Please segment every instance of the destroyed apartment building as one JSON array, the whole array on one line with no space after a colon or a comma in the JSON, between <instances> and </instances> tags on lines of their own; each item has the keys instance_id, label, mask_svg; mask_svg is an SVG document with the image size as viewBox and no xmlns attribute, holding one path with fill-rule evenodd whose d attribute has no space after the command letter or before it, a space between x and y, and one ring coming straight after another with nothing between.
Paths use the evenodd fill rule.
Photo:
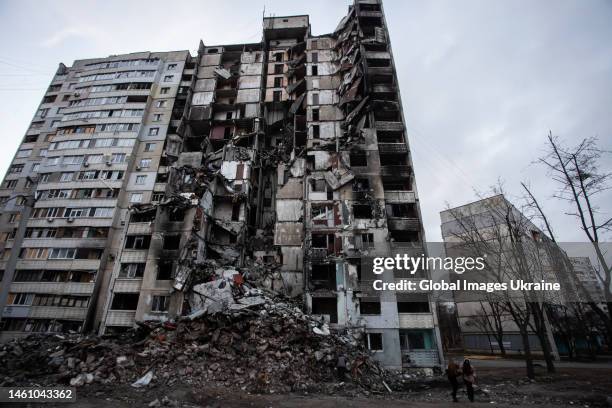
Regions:
<instances>
[{"instance_id":1,"label":"destroyed apartment building","mask_svg":"<svg viewBox=\"0 0 612 408\"><path fill-rule=\"evenodd\" d=\"M374 276L370 259L402 253L421 255L424 250L424 235L398 85L381 2L356 0L332 34L312 36L308 16L264 17L262 42L211 46L201 42L196 57L185 51L158 53L146 52L75 61L71 67L60 65L1 185L1 340L5 340L33 333L70 331L118 333L146 320L164 321L216 312L227 307L246 307L258 297L244 298L237 302L226 288L248 280L264 290L303 300L304 311L325 321L331 329L357 328L376 359L390 368L439 365L441 350L435 309L428 293L400 294L373 291L373 279L390 281L408 277L395 270Z\"/></svg>"}]
</instances>

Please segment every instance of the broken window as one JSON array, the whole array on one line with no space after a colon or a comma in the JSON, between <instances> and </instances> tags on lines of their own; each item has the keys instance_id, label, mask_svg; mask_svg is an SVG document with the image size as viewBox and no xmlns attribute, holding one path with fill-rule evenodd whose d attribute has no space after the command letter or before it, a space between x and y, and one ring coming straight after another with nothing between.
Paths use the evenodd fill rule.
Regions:
<instances>
[{"instance_id":1,"label":"broken window","mask_svg":"<svg viewBox=\"0 0 612 408\"><path fill-rule=\"evenodd\" d=\"M273 102L280 102L282 98L282 91L273 91Z\"/></svg>"},{"instance_id":2,"label":"broken window","mask_svg":"<svg viewBox=\"0 0 612 408\"><path fill-rule=\"evenodd\" d=\"M391 239L395 242L413 243L419 241L419 232L415 231L389 230L389 234Z\"/></svg>"},{"instance_id":3,"label":"broken window","mask_svg":"<svg viewBox=\"0 0 612 408\"><path fill-rule=\"evenodd\" d=\"M412 189L410 179L409 177L400 179L392 178L386 178L382 177L383 189L386 191L411 191Z\"/></svg>"},{"instance_id":4,"label":"broken window","mask_svg":"<svg viewBox=\"0 0 612 408\"><path fill-rule=\"evenodd\" d=\"M311 217L313 224L320 225L329 225L332 220L333 222L333 210L331 205L313 205L311 209Z\"/></svg>"},{"instance_id":5,"label":"broken window","mask_svg":"<svg viewBox=\"0 0 612 408\"><path fill-rule=\"evenodd\" d=\"M312 104L315 105L319 105L319 94L317 93L313 93L312 96Z\"/></svg>"},{"instance_id":6,"label":"broken window","mask_svg":"<svg viewBox=\"0 0 612 408\"><path fill-rule=\"evenodd\" d=\"M320 126L318 125L312 125L313 133L313 138L318 139L320 136Z\"/></svg>"},{"instance_id":7,"label":"broken window","mask_svg":"<svg viewBox=\"0 0 612 408\"><path fill-rule=\"evenodd\" d=\"M313 264L311 267L311 282L315 288L322 288L332 290L336 290L336 265L333 263L329 263L325 264Z\"/></svg>"},{"instance_id":8,"label":"broken window","mask_svg":"<svg viewBox=\"0 0 612 408\"><path fill-rule=\"evenodd\" d=\"M333 235L331 234L321 234L313 233L312 236L312 247L315 248L328 248L329 241L330 237L333 243Z\"/></svg>"},{"instance_id":9,"label":"broken window","mask_svg":"<svg viewBox=\"0 0 612 408\"><path fill-rule=\"evenodd\" d=\"M138 278L142 278L144 274L145 267L146 263L122 263L120 269L119 278L131 278L129 279Z\"/></svg>"},{"instance_id":10,"label":"broken window","mask_svg":"<svg viewBox=\"0 0 612 408\"><path fill-rule=\"evenodd\" d=\"M318 60L318 53L316 52L312 52L311 55L311 61L312 63L316 63L320 62ZM314 73L313 75L315 75ZM313 67L314 69L314 66Z\"/></svg>"},{"instance_id":11,"label":"broken window","mask_svg":"<svg viewBox=\"0 0 612 408\"><path fill-rule=\"evenodd\" d=\"M327 184L325 180L321 179L317 180L311 180L312 191L315 192L327 192L327 187L326 189Z\"/></svg>"},{"instance_id":12,"label":"broken window","mask_svg":"<svg viewBox=\"0 0 612 408\"><path fill-rule=\"evenodd\" d=\"M368 191L370 190L369 179L367 178L355 178L353 182L352 189L355 192L361 192Z\"/></svg>"},{"instance_id":13,"label":"broken window","mask_svg":"<svg viewBox=\"0 0 612 408\"><path fill-rule=\"evenodd\" d=\"M429 306L429 302L409 301L397 301L397 307L398 313L430 313Z\"/></svg>"},{"instance_id":14,"label":"broken window","mask_svg":"<svg viewBox=\"0 0 612 408\"><path fill-rule=\"evenodd\" d=\"M151 311L156 312L167 312L169 307L169 296L153 296L152 301Z\"/></svg>"},{"instance_id":15,"label":"broken window","mask_svg":"<svg viewBox=\"0 0 612 408\"><path fill-rule=\"evenodd\" d=\"M417 218L416 205L413 203L402 203L400 204L387 204L386 207L387 217L405 218Z\"/></svg>"},{"instance_id":16,"label":"broken window","mask_svg":"<svg viewBox=\"0 0 612 408\"><path fill-rule=\"evenodd\" d=\"M139 293L115 293L111 305L111 310L136 310L138 305Z\"/></svg>"},{"instance_id":17,"label":"broken window","mask_svg":"<svg viewBox=\"0 0 612 408\"><path fill-rule=\"evenodd\" d=\"M274 67L274 74L283 74L283 64L275 64Z\"/></svg>"},{"instance_id":18,"label":"broken window","mask_svg":"<svg viewBox=\"0 0 612 408\"><path fill-rule=\"evenodd\" d=\"M231 220L234 221L239 221L241 204L240 203L236 203L232 205L232 211Z\"/></svg>"},{"instance_id":19,"label":"broken window","mask_svg":"<svg viewBox=\"0 0 612 408\"><path fill-rule=\"evenodd\" d=\"M355 219L368 219L372 218L372 206L369 204L354 204L353 207L353 215Z\"/></svg>"},{"instance_id":20,"label":"broken window","mask_svg":"<svg viewBox=\"0 0 612 408\"><path fill-rule=\"evenodd\" d=\"M374 234L372 233L364 233L366 234L361 234L359 235L361 243L360 247L361 249L374 248L375 245L374 240Z\"/></svg>"},{"instance_id":21,"label":"broken window","mask_svg":"<svg viewBox=\"0 0 612 408\"><path fill-rule=\"evenodd\" d=\"M364 339L365 339L366 346L369 350L376 351L382 351L383 349L382 333L367 333Z\"/></svg>"},{"instance_id":22,"label":"broken window","mask_svg":"<svg viewBox=\"0 0 612 408\"><path fill-rule=\"evenodd\" d=\"M127 235L125 243L125 249L148 249L150 244L151 239L151 235Z\"/></svg>"},{"instance_id":23,"label":"broken window","mask_svg":"<svg viewBox=\"0 0 612 408\"><path fill-rule=\"evenodd\" d=\"M351 167L367 167L368 164L366 152L362 151L358 151L360 152L351 152L349 158Z\"/></svg>"},{"instance_id":24,"label":"broken window","mask_svg":"<svg viewBox=\"0 0 612 408\"><path fill-rule=\"evenodd\" d=\"M317 108L313 108L312 111L312 121L319 121L319 109Z\"/></svg>"},{"instance_id":25,"label":"broken window","mask_svg":"<svg viewBox=\"0 0 612 408\"><path fill-rule=\"evenodd\" d=\"M318 66L316 65L312 65L311 68L311 75L314 76L318 76Z\"/></svg>"},{"instance_id":26,"label":"broken window","mask_svg":"<svg viewBox=\"0 0 612 408\"><path fill-rule=\"evenodd\" d=\"M179 249L180 245L180 235L166 235L164 236L163 249L166 250L175 250Z\"/></svg>"},{"instance_id":27,"label":"broken window","mask_svg":"<svg viewBox=\"0 0 612 408\"><path fill-rule=\"evenodd\" d=\"M400 349L405 350L433 349L435 348L432 334L430 330L400 330Z\"/></svg>"},{"instance_id":28,"label":"broken window","mask_svg":"<svg viewBox=\"0 0 612 408\"><path fill-rule=\"evenodd\" d=\"M283 53L281 52L274 54L275 62L282 62L283 60Z\"/></svg>"},{"instance_id":29,"label":"broken window","mask_svg":"<svg viewBox=\"0 0 612 408\"><path fill-rule=\"evenodd\" d=\"M359 305L360 315L381 315L381 304L380 299L366 298L361 298Z\"/></svg>"},{"instance_id":30,"label":"broken window","mask_svg":"<svg viewBox=\"0 0 612 408\"><path fill-rule=\"evenodd\" d=\"M169 212L169 221L172 222L181 222L184 220L185 214L185 210L183 209L175 209L175 210Z\"/></svg>"},{"instance_id":31,"label":"broken window","mask_svg":"<svg viewBox=\"0 0 612 408\"><path fill-rule=\"evenodd\" d=\"M282 77L275 77L274 80L274 86L275 88L279 88L282 87Z\"/></svg>"},{"instance_id":32,"label":"broken window","mask_svg":"<svg viewBox=\"0 0 612 408\"><path fill-rule=\"evenodd\" d=\"M316 315L325 315L329 316L330 323L337 323L338 319L337 305L337 301L335 297L331 298L312 297L312 313Z\"/></svg>"},{"instance_id":33,"label":"broken window","mask_svg":"<svg viewBox=\"0 0 612 408\"><path fill-rule=\"evenodd\" d=\"M158 264L157 276L156 279L159 280L169 280L173 279L173 262L169 260L160 260Z\"/></svg>"},{"instance_id":34,"label":"broken window","mask_svg":"<svg viewBox=\"0 0 612 408\"><path fill-rule=\"evenodd\" d=\"M132 213L130 217L130 222L138 223L141 222L151 222L155 220L156 215L156 211L154 209L152 210Z\"/></svg>"},{"instance_id":35,"label":"broken window","mask_svg":"<svg viewBox=\"0 0 612 408\"><path fill-rule=\"evenodd\" d=\"M407 165L407 155L403 154L380 154L380 162L381 166L390 166L403 165Z\"/></svg>"}]
</instances>

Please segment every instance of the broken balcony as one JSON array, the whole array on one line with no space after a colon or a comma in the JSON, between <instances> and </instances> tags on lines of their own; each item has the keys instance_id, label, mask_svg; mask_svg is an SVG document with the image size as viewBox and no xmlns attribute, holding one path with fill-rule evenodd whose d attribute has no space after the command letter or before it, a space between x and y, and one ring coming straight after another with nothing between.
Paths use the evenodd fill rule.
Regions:
<instances>
[{"instance_id":1,"label":"broken balcony","mask_svg":"<svg viewBox=\"0 0 612 408\"><path fill-rule=\"evenodd\" d=\"M323 320L329 321L329 323L338 323L338 310L337 299L334 295L334 297L312 297L311 304L311 314L321 316L325 319Z\"/></svg>"},{"instance_id":2,"label":"broken balcony","mask_svg":"<svg viewBox=\"0 0 612 408\"><path fill-rule=\"evenodd\" d=\"M384 177L388 176L401 177L410 177L411 173L410 165L409 167L408 162L408 158L407 154L394 154L388 153L382 154L381 152L380 157L380 174Z\"/></svg>"},{"instance_id":3,"label":"broken balcony","mask_svg":"<svg viewBox=\"0 0 612 408\"><path fill-rule=\"evenodd\" d=\"M310 280L309 278L310 287L314 290L322 289L331 291L336 290L336 267L335 263L327 263L323 264L312 264L311 267Z\"/></svg>"},{"instance_id":4,"label":"broken balcony","mask_svg":"<svg viewBox=\"0 0 612 408\"><path fill-rule=\"evenodd\" d=\"M415 230L406 230L394 229L389 225L389 237L394 247L410 247L415 246L420 243L419 236L419 231ZM418 219L416 224L412 223L411 227L416 229L418 225Z\"/></svg>"}]
</instances>

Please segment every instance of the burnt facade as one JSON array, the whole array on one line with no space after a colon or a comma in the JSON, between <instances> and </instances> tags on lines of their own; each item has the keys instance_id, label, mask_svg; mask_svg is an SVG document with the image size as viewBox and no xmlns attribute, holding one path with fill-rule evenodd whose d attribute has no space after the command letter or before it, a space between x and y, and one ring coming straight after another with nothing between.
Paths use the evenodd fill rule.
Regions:
<instances>
[{"instance_id":1,"label":"burnt facade","mask_svg":"<svg viewBox=\"0 0 612 408\"><path fill-rule=\"evenodd\" d=\"M270 290L293 297L303 296L305 309L327 321L331 327L358 329L377 357L389 367L432 366L440 363L440 345L435 313L428 292L407 296L373 291L371 258L404 253L419 255L424 251L424 234L390 42L380 1L356 1L332 34L312 36L308 16L268 17L263 20L263 40L257 43L210 46L200 41L197 57L184 52L173 66L177 77L166 87L168 65L158 68L143 104L143 118L134 133L134 150L127 152L124 177L117 185L108 235L99 240L100 263L90 267L96 272L90 296L94 297L78 330L91 328L102 333L123 330L142 320L166 320L200 312L203 282L241 275ZM16 264L5 261L3 287L13 311L15 294L23 292L14 279L24 261L15 253ZM31 310L2 327L5 337L28 331ZM40 205L40 180L30 186L34 209ZM77 79L91 74L77 68L84 63L77 61L68 71ZM59 140L64 125L48 131L50 144ZM395 271L381 276L388 281L406 278ZM110 81L104 76L92 78L103 87ZM50 259L41 262L41 269L56 263ZM112 65L120 57L99 60ZM97 127L86 137L98 138ZM32 220L25 214L24 231ZM148 154L152 142L156 155ZM82 94L78 98L86 101L92 98ZM9 216L6 205L2 219ZM88 123L99 121L92 115Z\"/></svg>"}]
</instances>

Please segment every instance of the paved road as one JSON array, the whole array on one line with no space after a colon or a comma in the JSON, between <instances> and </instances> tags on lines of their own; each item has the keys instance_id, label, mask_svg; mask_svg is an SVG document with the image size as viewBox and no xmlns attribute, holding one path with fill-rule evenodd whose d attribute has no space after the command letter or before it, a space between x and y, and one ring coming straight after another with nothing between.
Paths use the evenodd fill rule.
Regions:
<instances>
[{"instance_id":1,"label":"paved road","mask_svg":"<svg viewBox=\"0 0 612 408\"><path fill-rule=\"evenodd\" d=\"M493 368L497 367L502 368L506 368L523 367L525 364L524 360L516 359L491 358L490 356L479 356L469 355L468 357L473 361L475 365L485 368L489 367ZM595 361L591 362L575 361L556 361L555 363L556 367L563 368L584 368L607 369L612 369L612 358L608 357L600 357ZM535 360L535 363L545 367L545 360ZM453 356L456 360L461 361L463 360L464 356Z\"/></svg>"}]
</instances>

